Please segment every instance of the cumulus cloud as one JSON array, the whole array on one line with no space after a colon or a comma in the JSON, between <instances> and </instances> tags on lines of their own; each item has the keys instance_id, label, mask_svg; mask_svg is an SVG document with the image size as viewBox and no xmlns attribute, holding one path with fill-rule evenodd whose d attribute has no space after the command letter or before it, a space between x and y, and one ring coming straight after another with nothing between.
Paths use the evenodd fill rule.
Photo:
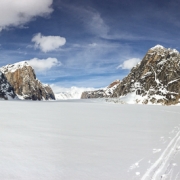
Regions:
<instances>
[{"instance_id":1,"label":"cumulus cloud","mask_svg":"<svg viewBox=\"0 0 180 180\"><path fill-rule=\"evenodd\" d=\"M53 2L53 0L10 0L0 0L0 30L5 29L10 26L21 26L26 23L30 21L33 18L39 16L43 17L49 15L53 10L51 6Z\"/></svg>"},{"instance_id":2,"label":"cumulus cloud","mask_svg":"<svg viewBox=\"0 0 180 180\"><path fill-rule=\"evenodd\" d=\"M132 69L135 65L141 61L141 59L137 58L133 58L125 61L116 68L118 69L120 68L125 69Z\"/></svg>"},{"instance_id":3,"label":"cumulus cloud","mask_svg":"<svg viewBox=\"0 0 180 180\"><path fill-rule=\"evenodd\" d=\"M39 48L41 51L46 52L52 51L57 49L61 46L62 46L66 43L66 39L64 37L56 36L44 36L40 33L36 34L32 39L32 43L33 41L35 44L35 48Z\"/></svg>"},{"instance_id":4,"label":"cumulus cloud","mask_svg":"<svg viewBox=\"0 0 180 180\"><path fill-rule=\"evenodd\" d=\"M55 66L59 66L62 64L55 58L50 58L52 57L46 59L42 59L34 58L30 60L26 60L26 62L28 62L36 71L41 72L48 70Z\"/></svg>"}]
</instances>

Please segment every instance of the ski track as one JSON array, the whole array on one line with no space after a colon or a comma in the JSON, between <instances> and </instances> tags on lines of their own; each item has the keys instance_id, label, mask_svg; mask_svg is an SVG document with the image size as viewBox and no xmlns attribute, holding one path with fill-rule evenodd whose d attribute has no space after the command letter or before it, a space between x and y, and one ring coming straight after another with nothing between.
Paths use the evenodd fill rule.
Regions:
<instances>
[{"instance_id":1,"label":"ski track","mask_svg":"<svg viewBox=\"0 0 180 180\"><path fill-rule=\"evenodd\" d=\"M175 131L174 130L178 130L178 132L176 131L176 135L171 139L168 145L160 156L145 173L142 177L141 180L155 180L159 179L164 180L168 178L168 176L170 180L171 180L173 176L173 167L176 166L176 163L172 163L172 162L174 158L180 150L180 132L179 127L175 127L174 129L171 133L175 133ZM175 176L175 180L179 177L179 173Z\"/></svg>"}]
</instances>

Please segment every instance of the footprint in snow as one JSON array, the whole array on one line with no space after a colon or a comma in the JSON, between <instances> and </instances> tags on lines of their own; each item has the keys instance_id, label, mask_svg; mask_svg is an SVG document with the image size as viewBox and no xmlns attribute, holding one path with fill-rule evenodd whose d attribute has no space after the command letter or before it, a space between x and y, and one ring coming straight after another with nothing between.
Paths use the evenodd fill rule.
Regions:
<instances>
[{"instance_id":1,"label":"footprint in snow","mask_svg":"<svg viewBox=\"0 0 180 180\"><path fill-rule=\"evenodd\" d=\"M174 130L173 130L169 132L170 135L174 133Z\"/></svg>"},{"instance_id":2,"label":"footprint in snow","mask_svg":"<svg viewBox=\"0 0 180 180\"><path fill-rule=\"evenodd\" d=\"M162 137L164 136L160 137L160 141L164 141L164 137Z\"/></svg>"},{"instance_id":3,"label":"footprint in snow","mask_svg":"<svg viewBox=\"0 0 180 180\"><path fill-rule=\"evenodd\" d=\"M131 170L138 168L139 168L139 163L144 159L140 159L140 160L130 166L128 172Z\"/></svg>"},{"instance_id":4,"label":"footprint in snow","mask_svg":"<svg viewBox=\"0 0 180 180\"><path fill-rule=\"evenodd\" d=\"M161 149L153 149L153 154L157 153L161 151Z\"/></svg>"},{"instance_id":5,"label":"footprint in snow","mask_svg":"<svg viewBox=\"0 0 180 180\"><path fill-rule=\"evenodd\" d=\"M177 180L179 177L179 171L176 175L175 180Z\"/></svg>"},{"instance_id":6,"label":"footprint in snow","mask_svg":"<svg viewBox=\"0 0 180 180\"><path fill-rule=\"evenodd\" d=\"M167 142L163 136L161 137L160 138L160 143L161 141L163 145L164 144Z\"/></svg>"},{"instance_id":7,"label":"footprint in snow","mask_svg":"<svg viewBox=\"0 0 180 180\"><path fill-rule=\"evenodd\" d=\"M152 165L153 163L152 164L151 160L149 160L148 163Z\"/></svg>"},{"instance_id":8,"label":"footprint in snow","mask_svg":"<svg viewBox=\"0 0 180 180\"><path fill-rule=\"evenodd\" d=\"M167 174L163 174L162 176L161 174L161 179L167 179L168 174L167 176Z\"/></svg>"},{"instance_id":9,"label":"footprint in snow","mask_svg":"<svg viewBox=\"0 0 180 180\"><path fill-rule=\"evenodd\" d=\"M140 172L138 172L134 173L138 176L140 175Z\"/></svg>"},{"instance_id":10,"label":"footprint in snow","mask_svg":"<svg viewBox=\"0 0 180 180\"><path fill-rule=\"evenodd\" d=\"M177 166L177 164L175 163L171 164L174 166Z\"/></svg>"}]
</instances>

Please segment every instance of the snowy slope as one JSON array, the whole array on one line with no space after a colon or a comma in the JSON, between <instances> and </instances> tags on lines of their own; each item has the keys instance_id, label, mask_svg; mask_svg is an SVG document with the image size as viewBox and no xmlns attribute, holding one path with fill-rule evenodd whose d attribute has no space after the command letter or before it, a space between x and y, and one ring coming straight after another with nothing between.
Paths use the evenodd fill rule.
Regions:
<instances>
[{"instance_id":1,"label":"snowy slope","mask_svg":"<svg viewBox=\"0 0 180 180\"><path fill-rule=\"evenodd\" d=\"M180 180L180 171L179 167L180 163L180 120L180 106L159 106L125 105L99 102L93 103L96 100L68 100L66 101L45 102L6 101L0 102L1 107L0 112L1 116L0 121L1 134L0 139L0 170L0 179L5 180L97 180L158 180L162 179L171 180Z\"/></svg>"}]
</instances>

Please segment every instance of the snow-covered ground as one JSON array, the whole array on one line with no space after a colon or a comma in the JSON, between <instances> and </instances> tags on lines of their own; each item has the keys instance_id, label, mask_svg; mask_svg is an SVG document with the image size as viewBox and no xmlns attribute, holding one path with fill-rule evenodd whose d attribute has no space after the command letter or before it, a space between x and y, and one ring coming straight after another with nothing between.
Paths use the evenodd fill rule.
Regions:
<instances>
[{"instance_id":1,"label":"snow-covered ground","mask_svg":"<svg viewBox=\"0 0 180 180\"><path fill-rule=\"evenodd\" d=\"M3 180L100 180L156 180L162 179L180 180L180 156L179 152L180 148L180 106L174 106L127 105L108 103L102 101L90 100L68 100L66 101L43 102L23 101L0 101L0 112L1 116L0 121L0 179Z\"/></svg>"}]
</instances>

